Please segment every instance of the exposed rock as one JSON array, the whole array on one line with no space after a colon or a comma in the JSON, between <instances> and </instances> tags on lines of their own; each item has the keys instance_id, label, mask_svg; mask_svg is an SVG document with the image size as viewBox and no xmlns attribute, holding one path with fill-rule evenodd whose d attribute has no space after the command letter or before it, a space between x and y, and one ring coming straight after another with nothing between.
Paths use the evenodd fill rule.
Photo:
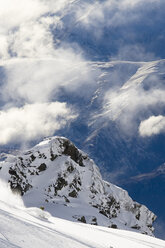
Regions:
<instances>
[{"instance_id":1,"label":"exposed rock","mask_svg":"<svg viewBox=\"0 0 165 248\"><path fill-rule=\"evenodd\" d=\"M65 200L66 203L70 203L69 199L65 196L63 196Z\"/></svg>"},{"instance_id":2,"label":"exposed rock","mask_svg":"<svg viewBox=\"0 0 165 248\"><path fill-rule=\"evenodd\" d=\"M117 225L116 224L112 224L111 227L111 228L116 229L117 229Z\"/></svg>"},{"instance_id":3,"label":"exposed rock","mask_svg":"<svg viewBox=\"0 0 165 248\"><path fill-rule=\"evenodd\" d=\"M45 170L46 170L47 167L45 163L42 163L38 168L39 172L41 172Z\"/></svg>"},{"instance_id":4,"label":"exposed rock","mask_svg":"<svg viewBox=\"0 0 165 248\"><path fill-rule=\"evenodd\" d=\"M50 160L53 161L58 157L58 156L53 153L52 149L50 149L50 154L51 156Z\"/></svg>"},{"instance_id":5,"label":"exposed rock","mask_svg":"<svg viewBox=\"0 0 165 248\"><path fill-rule=\"evenodd\" d=\"M63 154L70 156L72 160L79 164L80 166L84 166L82 157L79 151L69 140L65 140L63 143L63 145L64 149Z\"/></svg>"},{"instance_id":6,"label":"exposed rock","mask_svg":"<svg viewBox=\"0 0 165 248\"><path fill-rule=\"evenodd\" d=\"M74 190L68 194L70 197L76 198L78 194L76 191L77 190Z\"/></svg>"},{"instance_id":7,"label":"exposed rock","mask_svg":"<svg viewBox=\"0 0 165 248\"><path fill-rule=\"evenodd\" d=\"M71 173L73 172L74 168L71 164L67 169L68 172Z\"/></svg>"},{"instance_id":8,"label":"exposed rock","mask_svg":"<svg viewBox=\"0 0 165 248\"><path fill-rule=\"evenodd\" d=\"M78 218L78 222L79 221L83 223L86 223L86 220L84 216L80 217L82 218Z\"/></svg>"},{"instance_id":9,"label":"exposed rock","mask_svg":"<svg viewBox=\"0 0 165 248\"><path fill-rule=\"evenodd\" d=\"M97 218L96 217L92 217L91 222L92 225L98 225L97 222Z\"/></svg>"},{"instance_id":10,"label":"exposed rock","mask_svg":"<svg viewBox=\"0 0 165 248\"><path fill-rule=\"evenodd\" d=\"M36 158L33 154L30 156L30 157L33 162Z\"/></svg>"},{"instance_id":11,"label":"exposed rock","mask_svg":"<svg viewBox=\"0 0 165 248\"><path fill-rule=\"evenodd\" d=\"M141 227L137 225L133 226L131 228L139 230L141 229Z\"/></svg>"},{"instance_id":12,"label":"exposed rock","mask_svg":"<svg viewBox=\"0 0 165 248\"><path fill-rule=\"evenodd\" d=\"M140 218L140 213L139 213L136 215L136 219L139 220Z\"/></svg>"},{"instance_id":13,"label":"exposed rock","mask_svg":"<svg viewBox=\"0 0 165 248\"><path fill-rule=\"evenodd\" d=\"M68 185L68 183L64 178L60 177L57 179L54 189L55 193L55 196L59 190L60 191L63 187L64 187Z\"/></svg>"}]
</instances>

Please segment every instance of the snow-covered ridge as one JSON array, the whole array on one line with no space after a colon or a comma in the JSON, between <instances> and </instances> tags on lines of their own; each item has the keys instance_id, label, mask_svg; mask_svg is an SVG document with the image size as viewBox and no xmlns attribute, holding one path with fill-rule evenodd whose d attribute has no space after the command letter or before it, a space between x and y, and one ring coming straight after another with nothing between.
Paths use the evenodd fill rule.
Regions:
<instances>
[{"instance_id":1,"label":"snow-covered ridge","mask_svg":"<svg viewBox=\"0 0 165 248\"><path fill-rule=\"evenodd\" d=\"M137 248L147 248L151 247L156 248L165 248L165 241L154 238L149 236L127 231L113 229L109 228L76 223L53 217L49 213L38 208L25 208L17 195L13 194L7 186L0 179L0 192L1 196L0 203L0 247L3 248L15 248L13 247L29 248L33 247L38 248L76 248Z\"/></svg>"},{"instance_id":2,"label":"snow-covered ridge","mask_svg":"<svg viewBox=\"0 0 165 248\"><path fill-rule=\"evenodd\" d=\"M64 137L52 137L45 140L26 152L22 152L19 156L8 156L8 158L0 163L0 177L9 182L13 191L18 191L22 194L25 205L29 207L35 206L39 207L43 206L47 210L53 215L59 217L70 220L97 225L129 230L134 230L146 234L153 235L153 229L152 224L155 219L155 215L144 206L135 202L131 199L126 191L110 183L104 181L94 161L89 158L88 155L79 150L74 144Z\"/></svg>"}]
</instances>

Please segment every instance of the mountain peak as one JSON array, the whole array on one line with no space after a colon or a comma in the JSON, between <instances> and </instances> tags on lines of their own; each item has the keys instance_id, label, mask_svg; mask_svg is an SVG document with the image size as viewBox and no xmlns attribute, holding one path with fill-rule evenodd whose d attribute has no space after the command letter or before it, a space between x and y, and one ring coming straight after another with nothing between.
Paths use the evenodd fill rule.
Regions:
<instances>
[{"instance_id":1,"label":"mountain peak","mask_svg":"<svg viewBox=\"0 0 165 248\"><path fill-rule=\"evenodd\" d=\"M98 168L95 164L93 160L89 158L87 154L78 149L71 141L63 137L56 136L44 140L30 150L23 152L18 156L9 156L6 160L1 162L0 177L9 182L12 189L21 193L26 206L32 206L43 207L49 211L52 215L69 220L121 229L132 230L147 234L152 235L153 230L152 224L156 217L153 213L149 211L146 207L132 200L126 191L114 185L103 180Z\"/></svg>"}]
</instances>

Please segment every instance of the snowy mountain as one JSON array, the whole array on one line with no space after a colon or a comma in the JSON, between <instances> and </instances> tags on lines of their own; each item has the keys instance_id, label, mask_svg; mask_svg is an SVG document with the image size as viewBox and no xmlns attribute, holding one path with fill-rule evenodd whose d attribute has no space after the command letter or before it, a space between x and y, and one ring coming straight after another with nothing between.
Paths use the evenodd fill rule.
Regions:
<instances>
[{"instance_id":1,"label":"snowy mountain","mask_svg":"<svg viewBox=\"0 0 165 248\"><path fill-rule=\"evenodd\" d=\"M55 0L0 0L0 130L0 151L5 154L0 155L0 160L4 159L7 153L17 154L16 150L27 145L34 146L43 138L55 135L67 137L93 158L101 171L104 179L125 188L134 199L146 205L158 216L157 221L162 230L158 236L165 239L165 213L163 204L165 197L164 175L158 171L160 165L165 163L164 151L165 143L165 42L164 25L165 0L150 0L146 1L138 0ZM25 181L26 187L24 197L30 193L32 189ZM141 174L144 180L136 180ZM154 171L154 178L149 177Z\"/></svg>"},{"instance_id":2,"label":"snowy mountain","mask_svg":"<svg viewBox=\"0 0 165 248\"><path fill-rule=\"evenodd\" d=\"M50 213L34 207L28 208L25 207L22 200L17 194L13 194L7 186L8 185L0 180L0 193L1 197L0 202L0 248L29 248L33 247L38 248L42 247L47 248L88 248L147 248L151 247L156 248L165 248L165 241L154 238L147 235L140 234L133 232L104 227L72 222L51 216Z\"/></svg>"},{"instance_id":3,"label":"snowy mountain","mask_svg":"<svg viewBox=\"0 0 165 248\"><path fill-rule=\"evenodd\" d=\"M133 198L146 205L156 213L160 219L164 220L164 209L162 203L163 193L161 194L160 198L160 189L155 185L160 185L160 180L154 183L155 186L153 190L153 183L149 189L146 185L141 186L134 183L130 184L130 178L156 170L158 165L164 163L164 143L163 134L157 136L145 138L139 135L138 123L149 117L151 110L158 111L157 105L153 106L159 94L159 114L162 109L164 98L157 89L158 85L163 89L164 81L164 60L159 61L147 62L114 61L108 62L88 62L88 68L91 72L91 77L86 78L86 67L81 68L84 63L80 63L82 78L85 79L84 83L87 88L87 92L81 84L75 92L74 84L74 80L72 81L73 85L69 90L64 84L53 97L61 102L66 101L68 105L72 105L74 109L78 112L78 116L67 126L55 132L56 134L65 136L72 140L75 144L93 157L101 170L105 179L127 189ZM51 59L33 59L29 60L24 59L8 61L2 63L1 70L7 72L13 80L13 71L22 70L23 78L20 74L20 80L27 82L28 90L25 94L30 95L34 88L33 84L29 84L28 79L23 77L29 69L33 67L42 70L48 66L51 68L56 68L57 60ZM37 74L34 79L39 82L43 79L43 75ZM49 78L53 75L48 72L43 81L49 82ZM161 185L162 192L164 188L164 180L161 180ZM146 105L140 103L146 98ZM153 105L148 103L152 97ZM22 133L19 136L21 140L24 135ZM53 121L52 126L56 126ZM57 74L55 69L54 75ZM147 192L143 187L147 188ZM4 147L1 146L4 152Z\"/></svg>"},{"instance_id":4,"label":"snowy mountain","mask_svg":"<svg viewBox=\"0 0 165 248\"><path fill-rule=\"evenodd\" d=\"M132 200L126 191L114 185L103 180L97 166L86 154L81 151L72 143L68 139L61 137L52 137L43 141L28 151L21 153L17 156L9 155L8 158L0 163L0 178L10 183L12 191L20 192L23 197L25 205L29 207L35 206L39 207L43 207L53 215L64 219L97 225L129 230L135 230L142 233L152 235L153 229L152 224L157 217L144 206Z\"/></svg>"}]
</instances>

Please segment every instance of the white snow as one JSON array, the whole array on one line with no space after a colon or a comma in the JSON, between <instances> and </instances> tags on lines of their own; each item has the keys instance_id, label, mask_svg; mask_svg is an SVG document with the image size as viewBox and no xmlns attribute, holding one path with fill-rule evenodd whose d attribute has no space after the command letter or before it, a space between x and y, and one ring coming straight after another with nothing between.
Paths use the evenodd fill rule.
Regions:
<instances>
[{"instance_id":1,"label":"white snow","mask_svg":"<svg viewBox=\"0 0 165 248\"><path fill-rule=\"evenodd\" d=\"M134 233L129 231L124 231L108 228L76 223L53 217L47 212L37 208L25 208L19 197L11 192L7 185L0 181L0 191L1 195L0 206L0 247L3 248L53 248L86 248L84 247L93 248L161 248L165 248L165 241L160 240L146 235ZM11 199L9 204L8 198Z\"/></svg>"},{"instance_id":2,"label":"white snow","mask_svg":"<svg viewBox=\"0 0 165 248\"><path fill-rule=\"evenodd\" d=\"M10 156L4 161L0 162L0 177L7 182L12 180L12 187L16 189L19 184L23 191L23 199L26 207L40 207L42 206L54 216L71 221L78 222L76 221L102 226L111 227L153 235L153 230L152 225L155 215L144 206L133 201L128 194L128 192L110 183L104 181L95 163L84 153L76 148L70 141L63 137L56 137L58 136L46 139L28 151L20 153L19 156ZM71 158L71 155L64 153L67 145L72 152L72 157L77 156L81 161L81 163ZM38 167L45 165L44 169L40 171Z\"/></svg>"}]
</instances>

